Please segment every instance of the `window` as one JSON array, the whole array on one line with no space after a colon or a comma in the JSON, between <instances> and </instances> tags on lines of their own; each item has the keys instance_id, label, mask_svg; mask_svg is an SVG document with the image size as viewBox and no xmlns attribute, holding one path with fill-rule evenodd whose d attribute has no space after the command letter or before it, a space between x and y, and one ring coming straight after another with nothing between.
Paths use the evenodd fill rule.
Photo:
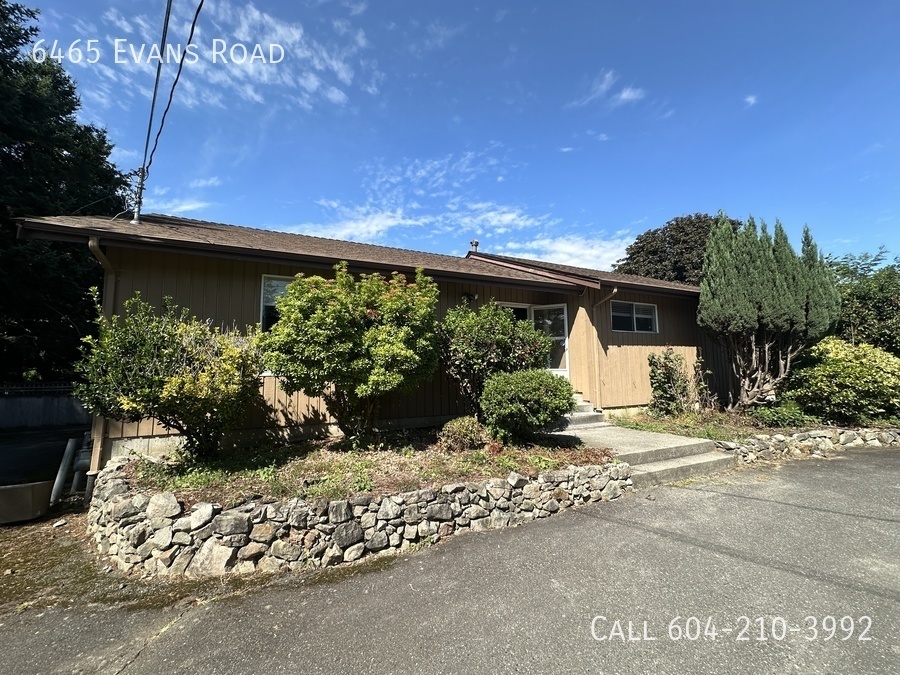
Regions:
<instances>
[{"instance_id":1,"label":"window","mask_svg":"<svg viewBox=\"0 0 900 675\"><path fill-rule=\"evenodd\" d=\"M516 320L529 321L529 311L530 305L524 304L499 302L499 305L512 311Z\"/></svg>"},{"instance_id":2,"label":"window","mask_svg":"<svg viewBox=\"0 0 900 675\"><path fill-rule=\"evenodd\" d=\"M548 356L547 369L568 378L568 332L567 311L565 305L530 305L526 304L501 302L500 305L511 310L517 320L532 322L535 328L551 340L551 350Z\"/></svg>"},{"instance_id":3,"label":"window","mask_svg":"<svg viewBox=\"0 0 900 675\"><path fill-rule=\"evenodd\" d=\"M615 301L611 302L612 326L612 331L658 333L656 305Z\"/></svg>"},{"instance_id":4,"label":"window","mask_svg":"<svg viewBox=\"0 0 900 675\"><path fill-rule=\"evenodd\" d=\"M261 305L261 313L260 320L262 332L268 331L278 321L278 313L275 304L276 298L284 294L286 287L294 279L291 277L263 276L262 282Z\"/></svg>"}]
</instances>

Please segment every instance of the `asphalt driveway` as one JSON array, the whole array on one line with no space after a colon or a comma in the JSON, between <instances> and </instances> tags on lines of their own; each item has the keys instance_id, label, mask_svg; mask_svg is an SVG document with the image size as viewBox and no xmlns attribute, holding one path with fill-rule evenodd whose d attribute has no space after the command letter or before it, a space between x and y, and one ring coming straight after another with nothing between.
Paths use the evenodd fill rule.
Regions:
<instances>
[{"instance_id":1,"label":"asphalt driveway","mask_svg":"<svg viewBox=\"0 0 900 675\"><path fill-rule=\"evenodd\" d=\"M836 458L749 469L706 481L641 491L618 502L584 507L520 528L464 535L389 563L364 566L338 580L312 582L289 579L249 594L185 608L140 611L98 607L47 610L0 617L0 672L251 673L467 672L688 673L898 673L900 661L900 455L896 449L851 450Z\"/></svg>"}]
</instances>

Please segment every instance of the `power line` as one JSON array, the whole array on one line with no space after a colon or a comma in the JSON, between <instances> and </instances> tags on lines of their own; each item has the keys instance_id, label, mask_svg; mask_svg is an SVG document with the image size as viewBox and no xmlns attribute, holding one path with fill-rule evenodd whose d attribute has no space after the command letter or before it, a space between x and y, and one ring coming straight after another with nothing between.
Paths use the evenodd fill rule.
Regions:
<instances>
[{"instance_id":1,"label":"power line","mask_svg":"<svg viewBox=\"0 0 900 675\"><path fill-rule=\"evenodd\" d=\"M158 130L150 156L149 162L144 171L145 177L148 175L166 120L169 111L171 106L176 88L181 76L186 57L188 53L188 48L192 43L199 16L203 7L205 0L200 0L194 15L186 45L181 55L177 72L170 91L167 103L160 121L160 126Z\"/></svg>"},{"instance_id":2,"label":"power line","mask_svg":"<svg viewBox=\"0 0 900 675\"><path fill-rule=\"evenodd\" d=\"M152 133L153 121L163 62L162 56L165 52L165 50L173 0L168 0L165 14L163 27L160 42L160 57L157 67L151 105L143 158L140 173L138 177L138 186L134 214L134 222L139 222L145 175L150 139Z\"/></svg>"}]
</instances>

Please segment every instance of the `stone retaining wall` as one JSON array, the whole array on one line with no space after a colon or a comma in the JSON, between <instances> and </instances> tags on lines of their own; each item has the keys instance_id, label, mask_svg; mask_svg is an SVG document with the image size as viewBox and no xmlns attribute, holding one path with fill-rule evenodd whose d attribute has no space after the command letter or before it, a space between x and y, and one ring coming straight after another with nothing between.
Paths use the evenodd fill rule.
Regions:
<instances>
[{"instance_id":1,"label":"stone retaining wall","mask_svg":"<svg viewBox=\"0 0 900 675\"><path fill-rule=\"evenodd\" d=\"M457 533L520 525L584 503L610 500L633 488L628 463L577 467L543 473L535 481L514 472L505 479L493 479L483 483L459 483L394 495L354 497L348 500L316 500L309 502L297 499L268 503L253 503L223 511L219 505L199 502L186 513L172 492L149 495L131 491L120 461L113 461L98 475L89 512L89 530L100 553L121 571L160 575L200 576L295 570L355 561L367 554L389 549L404 550L418 542L432 542Z\"/></svg>"},{"instance_id":2,"label":"stone retaining wall","mask_svg":"<svg viewBox=\"0 0 900 675\"><path fill-rule=\"evenodd\" d=\"M788 436L780 434L770 435L761 434L741 443L716 441L720 449L738 454L744 462L749 463L762 459L773 459L794 456L811 455L824 457L846 448L859 447L900 447L900 430L836 429L832 430L818 430L798 433Z\"/></svg>"}]
</instances>

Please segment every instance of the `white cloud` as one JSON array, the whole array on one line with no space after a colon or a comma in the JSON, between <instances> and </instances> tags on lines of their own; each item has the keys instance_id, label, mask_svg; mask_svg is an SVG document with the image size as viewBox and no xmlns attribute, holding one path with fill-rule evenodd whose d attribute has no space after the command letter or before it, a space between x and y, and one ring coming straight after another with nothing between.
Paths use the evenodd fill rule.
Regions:
<instances>
[{"instance_id":1,"label":"white cloud","mask_svg":"<svg viewBox=\"0 0 900 675\"><path fill-rule=\"evenodd\" d=\"M757 104L757 96L755 95L748 95L743 99L749 108Z\"/></svg>"},{"instance_id":2,"label":"white cloud","mask_svg":"<svg viewBox=\"0 0 900 675\"><path fill-rule=\"evenodd\" d=\"M569 153L573 151L575 149L572 147L567 147L561 147L559 148L559 152L564 153Z\"/></svg>"},{"instance_id":3,"label":"white cloud","mask_svg":"<svg viewBox=\"0 0 900 675\"><path fill-rule=\"evenodd\" d=\"M174 214L185 213L204 209L210 206L211 202L206 202L194 199L175 199L167 201L162 201L148 198L144 200L143 211L146 213L154 212L166 214Z\"/></svg>"},{"instance_id":4,"label":"white cloud","mask_svg":"<svg viewBox=\"0 0 900 675\"><path fill-rule=\"evenodd\" d=\"M134 30L130 23L125 18L116 8L111 8L101 16L105 21L111 23L121 30L124 34L131 34Z\"/></svg>"},{"instance_id":5,"label":"white cloud","mask_svg":"<svg viewBox=\"0 0 900 675\"><path fill-rule=\"evenodd\" d=\"M604 98L618 78L613 70L604 70L594 79L587 93L580 98L571 102L568 106L583 106L587 104Z\"/></svg>"},{"instance_id":6,"label":"white cloud","mask_svg":"<svg viewBox=\"0 0 900 675\"><path fill-rule=\"evenodd\" d=\"M120 169L126 169L128 168L121 165L128 163L132 163L137 164L142 157L140 151L124 149L119 146L115 146L110 154L110 159L114 164L118 165Z\"/></svg>"},{"instance_id":7,"label":"white cloud","mask_svg":"<svg viewBox=\"0 0 900 675\"><path fill-rule=\"evenodd\" d=\"M324 96L333 103L340 105L345 104L348 100L347 94L333 86L326 89Z\"/></svg>"},{"instance_id":8,"label":"white cloud","mask_svg":"<svg viewBox=\"0 0 900 675\"><path fill-rule=\"evenodd\" d=\"M425 36L420 42L410 43L409 50L415 54L420 55L426 52L443 48L453 39L464 32L465 26L448 26L437 20L429 23L425 30Z\"/></svg>"},{"instance_id":9,"label":"white cloud","mask_svg":"<svg viewBox=\"0 0 900 675\"><path fill-rule=\"evenodd\" d=\"M624 88L612 97L611 101L612 105L619 105L637 101L643 99L647 93L643 89L629 86Z\"/></svg>"},{"instance_id":10,"label":"white cloud","mask_svg":"<svg viewBox=\"0 0 900 675\"><path fill-rule=\"evenodd\" d=\"M221 185L221 181L218 176L214 176L207 178L194 180L189 183L189 187L194 188L202 188L213 187Z\"/></svg>"},{"instance_id":11,"label":"white cloud","mask_svg":"<svg viewBox=\"0 0 900 675\"><path fill-rule=\"evenodd\" d=\"M605 101L609 107L614 107L643 99L646 95L646 91L640 87L626 86L616 93L611 95L612 88L619 79L614 70L602 70L601 73L595 77L588 90L583 96L570 102L566 107L579 107L600 101Z\"/></svg>"},{"instance_id":12,"label":"white cloud","mask_svg":"<svg viewBox=\"0 0 900 675\"><path fill-rule=\"evenodd\" d=\"M522 205L501 203L479 197L475 186L481 184L487 186L504 181L509 167L503 155L503 145L495 144L485 149L424 159L406 159L393 166L375 165L364 167L368 174L362 186L365 196L365 201L355 203L325 197L315 202L325 211L323 221L292 226L287 230L356 241L383 242L388 235L397 229L418 230L417 235L468 232L493 237L516 231L540 232L558 225L559 221L549 213L535 214Z\"/></svg>"},{"instance_id":13,"label":"white cloud","mask_svg":"<svg viewBox=\"0 0 900 675\"><path fill-rule=\"evenodd\" d=\"M353 25L354 17L365 11L365 2L344 3L351 17L335 19L331 25L335 32L318 28L321 37L311 35L301 23L283 19L254 5L233 0L220 0L206 6L195 36L194 44L199 58L196 62L187 62L174 99L176 106L197 107L202 105L225 106L226 102L241 101L250 106L275 105L280 101L309 110L323 105L344 104L361 91L375 95L385 76L374 59L360 59L360 51L369 47L369 40L362 29ZM101 30L82 21L78 24L84 34L107 34L105 49L113 53L113 40L128 32L123 59L90 69L92 82L82 89L86 104L96 112L116 105L129 111L135 105L145 107L144 96L149 99L157 61L139 57L141 45L155 45L158 40L158 19L139 10L125 18L115 6L101 15ZM239 63L232 59L228 48L214 60L213 39L225 40L226 44L262 45L267 59L269 45L278 45L285 51L281 63L269 63L256 59ZM176 3L173 7L169 41L174 44L185 41L194 10L190 3ZM161 91L167 90L175 71L165 68ZM136 56L127 47L135 47Z\"/></svg>"},{"instance_id":14,"label":"white cloud","mask_svg":"<svg viewBox=\"0 0 900 675\"><path fill-rule=\"evenodd\" d=\"M573 234L554 237L539 237L526 241L510 241L490 251L496 253L516 257L527 258L600 270L608 270L618 260L624 257L627 246L633 242L634 238L618 231L614 236L609 238L597 237L587 237Z\"/></svg>"}]
</instances>

